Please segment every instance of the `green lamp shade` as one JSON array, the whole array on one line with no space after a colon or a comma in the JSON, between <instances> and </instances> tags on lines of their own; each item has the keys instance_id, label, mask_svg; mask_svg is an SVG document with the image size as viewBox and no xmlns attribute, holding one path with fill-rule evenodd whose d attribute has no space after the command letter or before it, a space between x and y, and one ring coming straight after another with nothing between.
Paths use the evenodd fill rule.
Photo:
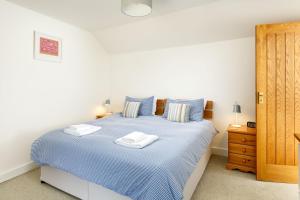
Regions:
<instances>
[{"instance_id":1,"label":"green lamp shade","mask_svg":"<svg viewBox=\"0 0 300 200\"><path fill-rule=\"evenodd\" d=\"M108 99L105 101L105 105L110 105L111 103L110 99Z\"/></svg>"},{"instance_id":2,"label":"green lamp shade","mask_svg":"<svg viewBox=\"0 0 300 200\"><path fill-rule=\"evenodd\" d=\"M241 106L238 104L234 104L233 107L233 113L241 113Z\"/></svg>"}]
</instances>

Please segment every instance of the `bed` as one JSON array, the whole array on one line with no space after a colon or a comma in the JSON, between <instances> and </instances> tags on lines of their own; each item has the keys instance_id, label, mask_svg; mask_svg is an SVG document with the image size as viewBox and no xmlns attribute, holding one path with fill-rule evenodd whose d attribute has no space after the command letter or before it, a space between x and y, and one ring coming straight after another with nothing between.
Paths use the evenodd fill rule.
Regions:
<instances>
[{"instance_id":1,"label":"bed","mask_svg":"<svg viewBox=\"0 0 300 200\"><path fill-rule=\"evenodd\" d=\"M160 116L145 116L134 119L122 118L119 113L107 118L88 122L93 125L100 125L102 129L93 134L82 137L77 137L62 133L62 129L52 131L40 137L33 143L31 155L32 159L41 166L41 181L49 184L81 199L88 200L102 199L107 200L150 200L160 199L169 200L190 199L205 169L211 154L210 145L216 132L211 120L204 120L200 122L179 123L171 122ZM131 149L115 144L114 140L133 131L142 131L146 133L159 135L160 139L154 143L142 149ZM212 102L207 104L204 114L205 118L212 118ZM159 100L157 104L157 114L159 115L163 103Z\"/></svg>"}]
</instances>

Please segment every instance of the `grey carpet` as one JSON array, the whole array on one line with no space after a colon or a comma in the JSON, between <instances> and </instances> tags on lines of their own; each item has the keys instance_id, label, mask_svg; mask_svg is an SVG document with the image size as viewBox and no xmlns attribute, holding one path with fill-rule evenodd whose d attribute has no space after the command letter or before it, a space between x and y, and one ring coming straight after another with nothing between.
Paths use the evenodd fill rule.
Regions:
<instances>
[{"instance_id":1,"label":"grey carpet","mask_svg":"<svg viewBox=\"0 0 300 200\"><path fill-rule=\"evenodd\" d=\"M247 173L243 173L238 171L225 170L226 158L224 157L216 156L212 156L207 168L193 196L192 200L286 200L298 200L298 185L288 184L274 183L255 181L255 175ZM73 200L78 199L69 195L46 184L40 184L39 180L40 170L36 169L9 181L0 184L0 200Z\"/></svg>"}]
</instances>

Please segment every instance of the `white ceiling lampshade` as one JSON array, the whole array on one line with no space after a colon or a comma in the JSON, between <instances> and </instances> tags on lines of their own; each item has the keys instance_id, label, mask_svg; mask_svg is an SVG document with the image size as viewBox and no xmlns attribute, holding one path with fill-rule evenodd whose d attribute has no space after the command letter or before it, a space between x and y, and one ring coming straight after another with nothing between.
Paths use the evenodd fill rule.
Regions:
<instances>
[{"instance_id":1,"label":"white ceiling lampshade","mask_svg":"<svg viewBox=\"0 0 300 200\"><path fill-rule=\"evenodd\" d=\"M145 16L151 13L152 9L152 0L122 0L122 12L127 15L129 16L136 17L140 17Z\"/></svg>"}]
</instances>

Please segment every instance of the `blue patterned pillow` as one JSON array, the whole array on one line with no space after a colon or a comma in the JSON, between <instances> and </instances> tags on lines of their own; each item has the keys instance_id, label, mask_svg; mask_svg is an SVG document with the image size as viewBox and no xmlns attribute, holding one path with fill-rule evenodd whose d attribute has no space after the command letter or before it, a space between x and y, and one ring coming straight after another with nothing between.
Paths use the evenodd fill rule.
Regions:
<instances>
[{"instance_id":1,"label":"blue patterned pillow","mask_svg":"<svg viewBox=\"0 0 300 200\"><path fill-rule=\"evenodd\" d=\"M169 117L168 116L169 106L170 103L176 103L187 104L191 105L190 114L189 118L191 122L192 121L199 121L203 120L204 106L204 99L188 100L181 100L179 99L175 100L171 99L167 99L167 101L163 116L165 118Z\"/></svg>"},{"instance_id":2,"label":"blue patterned pillow","mask_svg":"<svg viewBox=\"0 0 300 200\"><path fill-rule=\"evenodd\" d=\"M139 102L141 103L140 108L138 114L140 116L152 116L153 114L153 108L154 100L154 96L152 96L148 98L135 98L126 96L125 102Z\"/></svg>"},{"instance_id":3,"label":"blue patterned pillow","mask_svg":"<svg viewBox=\"0 0 300 200\"><path fill-rule=\"evenodd\" d=\"M168 114L167 118L169 121L182 122L187 122L189 121L189 117L191 106L192 105L186 104L170 103L168 109Z\"/></svg>"}]
</instances>

